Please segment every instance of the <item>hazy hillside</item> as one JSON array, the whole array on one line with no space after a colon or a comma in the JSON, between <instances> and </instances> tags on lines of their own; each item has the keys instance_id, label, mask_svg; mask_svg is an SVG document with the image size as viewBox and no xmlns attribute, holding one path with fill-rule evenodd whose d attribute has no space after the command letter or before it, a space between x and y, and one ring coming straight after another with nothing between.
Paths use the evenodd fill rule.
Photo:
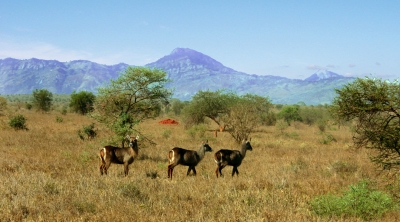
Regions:
<instances>
[{"instance_id":1,"label":"hazy hillside","mask_svg":"<svg viewBox=\"0 0 400 222\"><path fill-rule=\"evenodd\" d=\"M269 75L264 76L258 75L251 75L233 70L210 57L194 50L181 48L176 48L169 54L146 66L165 70L172 81L166 87L174 89L174 97L183 100L190 100L192 96L200 90L212 90L225 89L233 91L240 95L248 93L264 96L269 96L274 103L291 104L302 101L309 105L330 103L335 95L334 89L339 88L353 79L328 71L324 71L313 74L305 80L293 79ZM83 60L78 60L67 62L61 62L54 60L44 60L36 59L20 60L9 58L0 60L0 94L30 94L35 89L45 88L56 94L70 94L75 90L96 92L96 88L108 83L110 79L114 79L130 65L122 63L110 66Z\"/></svg>"}]
</instances>

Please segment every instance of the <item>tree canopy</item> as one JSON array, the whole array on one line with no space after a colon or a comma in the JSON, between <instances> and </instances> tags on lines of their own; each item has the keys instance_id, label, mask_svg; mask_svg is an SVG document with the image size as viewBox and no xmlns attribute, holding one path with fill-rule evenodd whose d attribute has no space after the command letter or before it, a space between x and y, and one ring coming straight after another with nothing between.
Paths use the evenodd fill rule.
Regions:
<instances>
[{"instance_id":1,"label":"tree canopy","mask_svg":"<svg viewBox=\"0 0 400 222\"><path fill-rule=\"evenodd\" d=\"M398 168L400 165L400 86L398 81L392 82L367 78L363 79L359 78L353 82L346 85L341 89L335 89L338 96L334 98L332 110L337 120L354 121L354 135L353 140L355 147L359 148L364 147L374 150L371 154L371 160L379 165L384 169Z\"/></svg>"},{"instance_id":2,"label":"tree canopy","mask_svg":"<svg viewBox=\"0 0 400 222\"><path fill-rule=\"evenodd\" d=\"M88 113L92 111L93 109L93 105L95 100L95 96L92 92L82 91L77 93L75 90L71 95L71 100L69 105L74 112L79 113L83 115Z\"/></svg>"},{"instance_id":3,"label":"tree canopy","mask_svg":"<svg viewBox=\"0 0 400 222\"><path fill-rule=\"evenodd\" d=\"M189 126L194 124L198 124L203 122L205 117L209 118L217 124L222 128L224 127L221 117L229 112L229 108L234 102L236 95L232 93L220 90L214 92L210 91L200 91L195 94L192 99L188 105L184 107L183 111L185 118L185 123Z\"/></svg>"},{"instance_id":4,"label":"tree canopy","mask_svg":"<svg viewBox=\"0 0 400 222\"><path fill-rule=\"evenodd\" d=\"M284 106L280 112L278 113L278 117L284 119L290 127L291 120L292 121L300 121L302 120L300 114L300 109L299 105L292 105L288 106Z\"/></svg>"},{"instance_id":5,"label":"tree canopy","mask_svg":"<svg viewBox=\"0 0 400 222\"><path fill-rule=\"evenodd\" d=\"M51 106L53 102L53 94L49 91L46 89L35 89L33 92L33 106L38 110L43 112L47 112L50 111Z\"/></svg>"},{"instance_id":6,"label":"tree canopy","mask_svg":"<svg viewBox=\"0 0 400 222\"><path fill-rule=\"evenodd\" d=\"M265 97L249 94L245 94L247 95L240 96L236 98L235 103L231 104L229 111L223 118L229 133L230 133L237 143L239 143L244 139L248 139L250 134L258 127L262 124L262 120L265 114L269 114L272 105L269 99Z\"/></svg>"},{"instance_id":7,"label":"tree canopy","mask_svg":"<svg viewBox=\"0 0 400 222\"><path fill-rule=\"evenodd\" d=\"M185 107L183 111L185 118L185 123L189 126L204 122L204 118L208 118L215 122L222 129L226 129L239 144L244 138L245 140L255 128L262 123L263 114L270 112L271 104L270 100L267 98L255 95L248 94L241 96L239 96L233 93L220 90L214 92L208 91L200 91L194 95L191 102Z\"/></svg>"},{"instance_id":8,"label":"tree canopy","mask_svg":"<svg viewBox=\"0 0 400 222\"><path fill-rule=\"evenodd\" d=\"M115 132L123 142L125 135L130 134L135 125L139 124L143 120L157 116L159 113L163 104L167 104L172 92L163 86L171 80L166 78L166 73L162 70L143 67L129 67L115 80L111 80L109 85L102 88L99 88L94 107L95 111L92 116L102 123L103 123Z\"/></svg>"}]
</instances>

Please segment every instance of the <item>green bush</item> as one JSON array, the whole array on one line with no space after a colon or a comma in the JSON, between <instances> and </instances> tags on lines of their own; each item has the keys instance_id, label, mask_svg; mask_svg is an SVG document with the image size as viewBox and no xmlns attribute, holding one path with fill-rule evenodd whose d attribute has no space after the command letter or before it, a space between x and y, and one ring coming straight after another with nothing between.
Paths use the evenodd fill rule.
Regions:
<instances>
[{"instance_id":1,"label":"green bush","mask_svg":"<svg viewBox=\"0 0 400 222\"><path fill-rule=\"evenodd\" d=\"M94 128L94 123L91 123L91 124L87 126L83 126L83 130L78 130L78 136L81 138L79 139L85 140L85 136L88 140L95 138L97 134Z\"/></svg>"},{"instance_id":2,"label":"green bush","mask_svg":"<svg viewBox=\"0 0 400 222\"><path fill-rule=\"evenodd\" d=\"M56 122L60 123L63 122L63 118L59 116L56 117Z\"/></svg>"},{"instance_id":3,"label":"green bush","mask_svg":"<svg viewBox=\"0 0 400 222\"><path fill-rule=\"evenodd\" d=\"M324 216L357 217L366 220L378 219L391 209L394 209L395 205L390 196L382 192L371 189L367 181L364 180L355 185L351 185L349 190L342 196L329 195L319 196L313 199L310 203L312 209L317 215Z\"/></svg>"},{"instance_id":4,"label":"green bush","mask_svg":"<svg viewBox=\"0 0 400 222\"><path fill-rule=\"evenodd\" d=\"M27 120L23 115L19 114L20 115L15 116L10 120L9 125L10 126L16 130L28 130L28 128L26 126L26 120Z\"/></svg>"},{"instance_id":5,"label":"green bush","mask_svg":"<svg viewBox=\"0 0 400 222\"><path fill-rule=\"evenodd\" d=\"M278 114L277 113L278 118L283 119L286 121L289 126L290 126L291 122L294 121L302 121L301 117L299 113L300 107L297 105L292 105L288 106L284 106Z\"/></svg>"},{"instance_id":6,"label":"green bush","mask_svg":"<svg viewBox=\"0 0 400 222\"><path fill-rule=\"evenodd\" d=\"M329 134L323 134L324 137L320 140L319 141L321 144L325 144L326 145L332 142L332 141L337 142L337 141L334 137L333 135Z\"/></svg>"},{"instance_id":7,"label":"green bush","mask_svg":"<svg viewBox=\"0 0 400 222\"><path fill-rule=\"evenodd\" d=\"M46 89L36 89L32 92L33 96L33 103L37 110L39 111L46 112L50 111L51 107L53 103L53 94L49 91Z\"/></svg>"},{"instance_id":8,"label":"green bush","mask_svg":"<svg viewBox=\"0 0 400 222\"><path fill-rule=\"evenodd\" d=\"M84 115L92 111L93 109L93 105L95 101L95 96L92 92L82 91L77 93L75 90L71 95L71 98L69 106L71 107L72 111L80 114Z\"/></svg>"},{"instance_id":9,"label":"green bush","mask_svg":"<svg viewBox=\"0 0 400 222\"><path fill-rule=\"evenodd\" d=\"M31 103L27 103L26 101L25 106L25 108L29 110L31 110L33 106Z\"/></svg>"}]
</instances>

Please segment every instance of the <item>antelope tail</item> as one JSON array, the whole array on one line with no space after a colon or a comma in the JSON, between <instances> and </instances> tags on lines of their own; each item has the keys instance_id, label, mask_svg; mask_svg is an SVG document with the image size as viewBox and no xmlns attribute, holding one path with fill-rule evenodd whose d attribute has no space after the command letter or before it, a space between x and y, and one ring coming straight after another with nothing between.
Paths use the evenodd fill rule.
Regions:
<instances>
[{"instance_id":1,"label":"antelope tail","mask_svg":"<svg viewBox=\"0 0 400 222\"><path fill-rule=\"evenodd\" d=\"M99 155L102 162L103 163L105 163L106 155L106 148L102 148L100 151L100 155Z\"/></svg>"}]
</instances>

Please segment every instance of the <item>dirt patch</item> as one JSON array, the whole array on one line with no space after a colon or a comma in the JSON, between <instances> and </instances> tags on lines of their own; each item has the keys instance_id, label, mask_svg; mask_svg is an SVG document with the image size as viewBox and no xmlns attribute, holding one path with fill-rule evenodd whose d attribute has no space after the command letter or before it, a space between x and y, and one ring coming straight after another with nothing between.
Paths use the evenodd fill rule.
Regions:
<instances>
[{"instance_id":1,"label":"dirt patch","mask_svg":"<svg viewBox=\"0 0 400 222\"><path fill-rule=\"evenodd\" d=\"M180 123L172 119L166 119L161 121L160 120L159 124L178 124Z\"/></svg>"}]
</instances>

